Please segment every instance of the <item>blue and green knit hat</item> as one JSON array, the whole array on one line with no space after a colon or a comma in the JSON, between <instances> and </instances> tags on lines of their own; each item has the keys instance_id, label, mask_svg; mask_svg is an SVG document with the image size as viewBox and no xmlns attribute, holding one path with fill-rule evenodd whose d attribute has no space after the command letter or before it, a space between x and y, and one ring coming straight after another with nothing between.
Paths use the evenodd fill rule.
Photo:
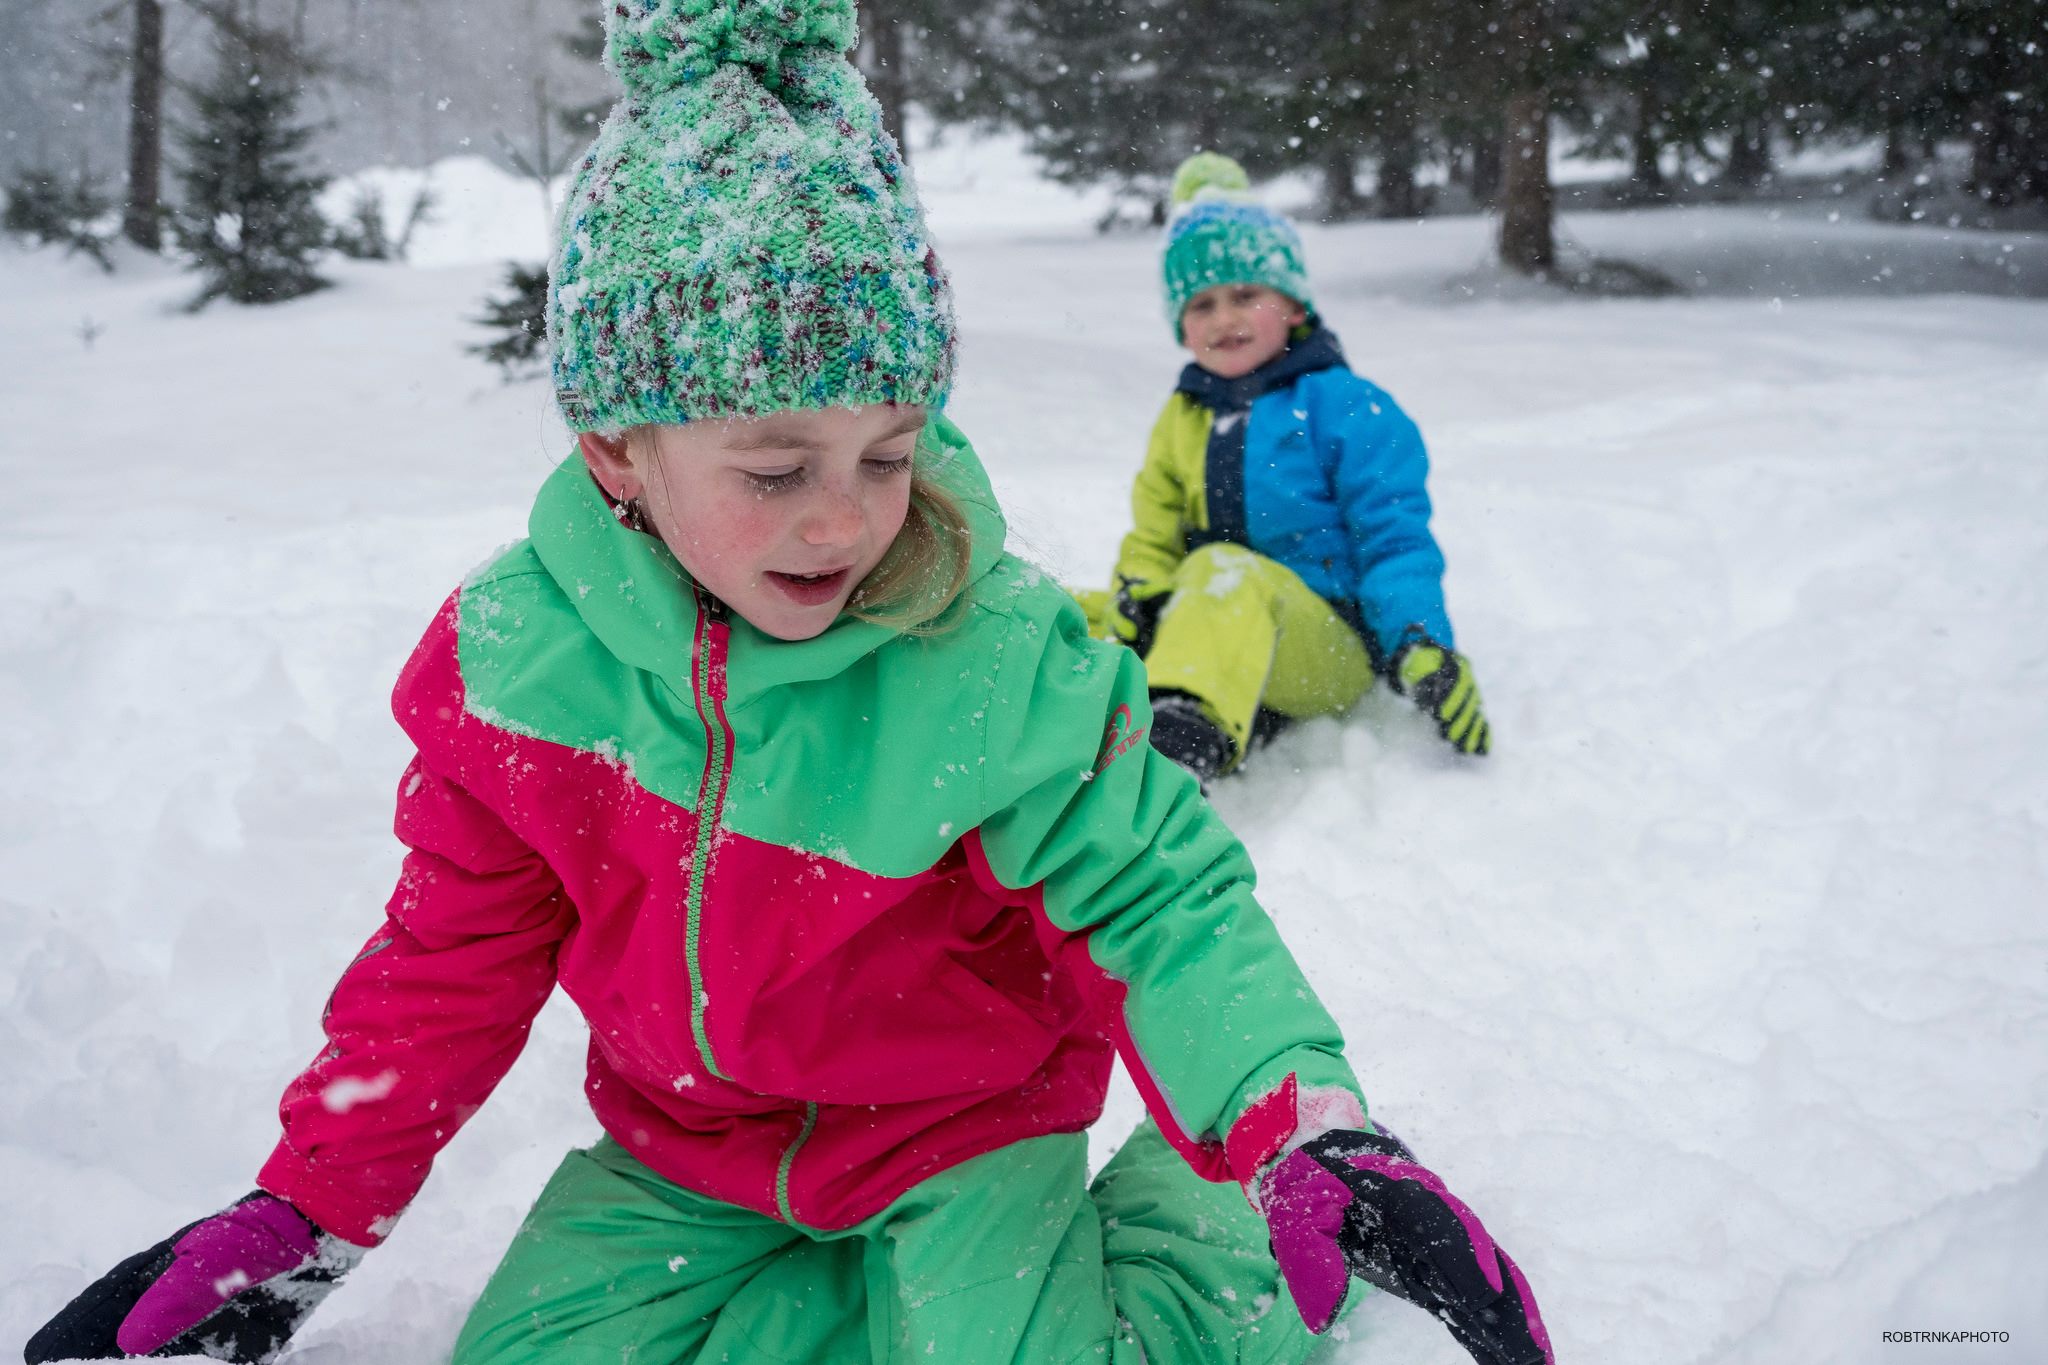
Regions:
<instances>
[{"instance_id":1,"label":"blue and green knit hat","mask_svg":"<svg viewBox=\"0 0 2048 1365\"><path fill-rule=\"evenodd\" d=\"M911 178L864 82L844 57L857 38L853 0L606 0L605 63L626 89L580 164L561 215L549 289L548 330L557 403L573 431L617 431L631 426L891 401L941 407L950 389L956 355L951 286L932 248Z\"/></svg>"},{"instance_id":2,"label":"blue and green knit hat","mask_svg":"<svg viewBox=\"0 0 2048 1365\"><path fill-rule=\"evenodd\" d=\"M1182 339L1181 317L1189 301L1203 290L1220 284L1260 284L1295 300L1311 312L1313 308L1301 239L1291 221L1252 198L1247 174L1238 162L1211 151L1190 156L1176 171L1170 192L1173 215L1169 222L1163 260L1164 295L1168 317L1177 341Z\"/></svg>"}]
</instances>

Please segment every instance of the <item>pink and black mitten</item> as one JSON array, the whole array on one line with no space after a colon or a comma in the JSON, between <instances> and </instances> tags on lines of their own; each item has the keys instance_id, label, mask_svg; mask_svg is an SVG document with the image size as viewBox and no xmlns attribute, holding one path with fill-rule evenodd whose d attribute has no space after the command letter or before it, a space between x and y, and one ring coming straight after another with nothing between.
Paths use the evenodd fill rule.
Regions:
<instances>
[{"instance_id":1,"label":"pink and black mitten","mask_svg":"<svg viewBox=\"0 0 2048 1365\"><path fill-rule=\"evenodd\" d=\"M28 1341L24 1354L26 1365L57 1361L188 1355L259 1365L276 1357L296 1329L361 1257L363 1249L327 1234L283 1200L259 1191L124 1261L87 1288Z\"/></svg>"},{"instance_id":2,"label":"pink and black mitten","mask_svg":"<svg viewBox=\"0 0 2048 1365\"><path fill-rule=\"evenodd\" d=\"M1261 1206L1269 1226L1274 1254L1302 1318L1312 1332L1324 1332L1342 1310L1353 1274L1438 1316L1479 1365L1555 1365L1550 1343L1528 1282L1506 1252L1498 1248L1475 1214L1391 1135L1337 1129L1314 1139L1275 1162L1260 1182Z\"/></svg>"}]
</instances>

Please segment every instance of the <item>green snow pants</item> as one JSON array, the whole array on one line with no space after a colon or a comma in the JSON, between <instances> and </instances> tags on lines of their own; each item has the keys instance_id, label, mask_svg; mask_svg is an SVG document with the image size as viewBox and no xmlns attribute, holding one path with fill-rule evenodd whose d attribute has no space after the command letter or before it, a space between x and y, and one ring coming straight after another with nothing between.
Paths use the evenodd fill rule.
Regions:
<instances>
[{"instance_id":1,"label":"green snow pants","mask_svg":"<svg viewBox=\"0 0 2048 1365\"><path fill-rule=\"evenodd\" d=\"M649 1171L610 1138L566 1158L540 1196L470 1315L454 1350L454 1365L708 1365L712 1362L803 1362L807 1365L1064 1365L1081 1361L1134 1365L1301 1365L1315 1346L1278 1280L1263 1224L1234 1185L1210 1184L1194 1174L1147 1120L1091 1184L1086 1181L1086 1136L1071 1133L1026 1140L961 1164L913 1187L885 1210L850 1229L828 1232L799 1228L686 1190Z\"/></svg>"},{"instance_id":2,"label":"green snow pants","mask_svg":"<svg viewBox=\"0 0 2048 1365\"><path fill-rule=\"evenodd\" d=\"M1174 570L1172 593L1160 614L1146 662L1150 687L1190 693L1233 741L1240 756L1246 751L1261 706L1292 720L1348 711L1372 685L1374 676L1368 654L1356 631L1292 570L1239 544L1219 542L1189 552ZM1108 592L1075 591L1097 637L1114 638L1106 623L1114 605Z\"/></svg>"}]
</instances>

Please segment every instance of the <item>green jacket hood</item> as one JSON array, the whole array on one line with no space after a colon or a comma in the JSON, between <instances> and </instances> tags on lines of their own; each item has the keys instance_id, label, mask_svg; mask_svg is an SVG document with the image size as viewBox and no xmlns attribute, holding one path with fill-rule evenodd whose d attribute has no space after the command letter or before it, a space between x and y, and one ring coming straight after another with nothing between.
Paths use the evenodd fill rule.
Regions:
<instances>
[{"instance_id":1,"label":"green jacket hood","mask_svg":"<svg viewBox=\"0 0 2048 1365\"><path fill-rule=\"evenodd\" d=\"M536 555L595 636L620 660L665 677L687 679L697 618L694 581L659 537L622 526L578 453L563 461L540 489L529 520L529 535ZM727 674L728 705L736 707L774 687L834 677L902 634L901 628L842 616L818 636L801 642L768 637L733 612ZM964 435L946 416L934 413L920 438L918 458L925 474L955 498L972 536L968 593L971 597L1001 560L1007 527L984 468Z\"/></svg>"}]
</instances>

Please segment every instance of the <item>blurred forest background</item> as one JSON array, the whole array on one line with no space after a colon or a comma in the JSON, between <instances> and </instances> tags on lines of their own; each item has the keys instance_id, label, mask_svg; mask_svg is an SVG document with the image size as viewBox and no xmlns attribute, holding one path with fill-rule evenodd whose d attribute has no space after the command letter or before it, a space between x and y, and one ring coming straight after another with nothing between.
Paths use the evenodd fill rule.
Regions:
<instances>
[{"instance_id":1,"label":"blurred forest background","mask_svg":"<svg viewBox=\"0 0 2048 1365\"><path fill-rule=\"evenodd\" d=\"M1458 0L864 0L859 60L897 127L911 109L941 132L953 125L1018 129L1055 179L1115 185L1124 196L1103 227L1157 218L1166 174L1191 148L1212 147L1240 158L1258 177L1293 170L1312 177L1323 216L1412 217L1447 211L1498 211L1502 261L1538 273L1553 263L1554 163L1577 156L1624 167L1596 187L1603 203L1786 194L1777 169L1788 153L1818 145L1863 148L1875 213L1912 221L1938 201L1947 225L2034 226L2048 197L2048 3L2043 0ZM546 180L581 148L611 97L592 0L9 0L0 10L0 163L14 224L118 219L126 237L153 250L172 236L190 252L222 211L238 163L255 182L277 174L306 183L368 165L422 166L467 151ZM362 255L390 249L378 213L330 227ZM307 222L263 231L317 233Z\"/></svg>"}]
</instances>

